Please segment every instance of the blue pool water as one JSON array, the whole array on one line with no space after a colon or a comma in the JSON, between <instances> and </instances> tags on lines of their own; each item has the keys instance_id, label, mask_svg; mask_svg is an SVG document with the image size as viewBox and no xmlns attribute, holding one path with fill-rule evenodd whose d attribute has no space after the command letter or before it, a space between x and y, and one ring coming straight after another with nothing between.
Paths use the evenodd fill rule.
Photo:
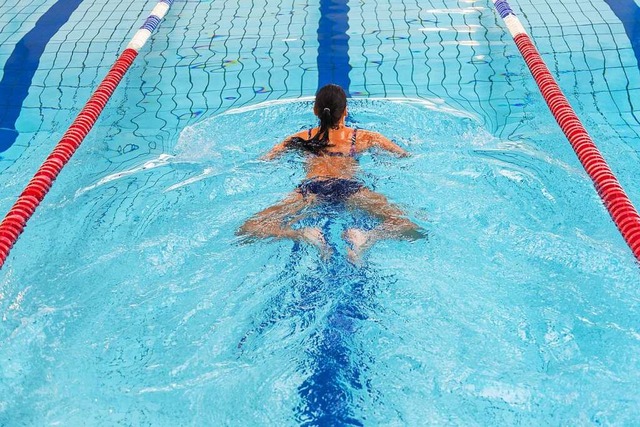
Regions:
<instances>
[{"instance_id":1,"label":"blue pool water","mask_svg":"<svg viewBox=\"0 0 640 427\"><path fill-rule=\"evenodd\" d=\"M304 1L213 1L178 1L109 104L97 126L68 165L23 234L0 275L0 424L5 425L549 425L634 425L637 421L640 376L639 269L538 93L519 54L488 2L398 1L311 3ZM303 178L302 159L292 154L268 163L256 159L282 138L314 123L310 98L323 78L336 70L348 71L350 125L382 132L413 153L405 160L373 152L362 157L360 179L395 203L429 232L429 239L412 242L385 241L372 248L362 268L347 263L340 234L344 228L372 220L336 207L317 211L308 221L324 229L337 253L325 263L314 249L285 241L242 244L234 231L252 214L284 198ZM574 106L633 200L639 204L638 171L640 70L625 26L606 1L554 3L521 1L513 4ZM80 107L151 6L145 2L112 5L84 0L47 45L16 123L17 141L1 154L0 208L4 213ZM0 63L56 1L35 1L0 5ZM317 60L337 36L342 54L330 68ZM321 19L333 21L330 37L317 31ZM100 30L87 30L92 19L100 23Z\"/></svg>"}]
</instances>

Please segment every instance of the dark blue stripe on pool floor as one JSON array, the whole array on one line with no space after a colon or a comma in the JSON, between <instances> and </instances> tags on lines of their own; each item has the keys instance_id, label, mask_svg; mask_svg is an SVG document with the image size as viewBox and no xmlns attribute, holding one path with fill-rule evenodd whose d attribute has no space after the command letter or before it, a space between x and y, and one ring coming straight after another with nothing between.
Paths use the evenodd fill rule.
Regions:
<instances>
[{"instance_id":1,"label":"dark blue stripe on pool floor","mask_svg":"<svg viewBox=\"0 0 640 427\"><path fill-rule=\"evenodd\" d=\"M4 66L4 73L0 85L0 152L4 152L12 146L18 136L15 126L35 74L39 66L40 59L48 43L51 39L67 21L83 0L59 0L37 20L34 28L25 35L17 44Z\"/></svg>"},{"instance_id":2,"label":"dark blue stripe on pool floor","mask_svg":"<svg viewBox=\"0 0 640 427\"><path fill-rule=\"evenodd\" d=\"M348 49L349 39L347 32L349 28L348 14L349 10L348 0L320 0L320 17L317 35L319 44L317 61L318 69L318 88L330 83L340 85L348 95L350 82L349 75L350 70Z\"/></svg>"},{"instance_id":3,"label":"dark blue stripe on pool floor","mask_svg":"<svg viewBox=\"0 0 640 427\"><path fill-rule=\"evenodd\" d=\"M624 26L625 31L630 41L639 66L640 68L640 6L633 0L605 0L605 1Z\"/></svg>"},{"instance_id":4,"label":"dark blue stripe on pool floor","mask_svg":"<svg viewBox=\"0 0 640 427\"><path fill-rule=\"evenodd\" d=\"M298 390L302 403L297 409L299 419L305 427L317 426L362 425L359 420L353 418L348 386L359 382L358 369L351 366L348 362L351 358L350 339L353 332L352 325L351 312L357 312L352 305L353 301L346 301L328 317L328 323L315 334L313 347L307 351L310 358L311 375L300 385ZM350 81L349 76L350 70L348 48L349 41L348 0L320 0L320 16L317 34L319 44L317 60L318 72L318 89L329 83L340 85L349 96ZM331 262L329 276L340 282L341 274L341 264L334 256ZM329 231L325 223L325 235ZM340 288L340 283L336 283L335 288Z\"/></svg>"}]
</instances>

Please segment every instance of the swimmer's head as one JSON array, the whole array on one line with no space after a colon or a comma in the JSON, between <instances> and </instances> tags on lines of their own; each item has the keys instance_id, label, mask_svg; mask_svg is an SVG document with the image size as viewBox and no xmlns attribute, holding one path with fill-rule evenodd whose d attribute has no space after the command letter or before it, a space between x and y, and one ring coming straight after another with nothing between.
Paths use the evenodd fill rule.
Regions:
<instances>
[{"instance_id":1,"label":"swimmer's head","mask_svg":"<svg viewBox=\"0 0 640 427\"><path fill-rule=\"evenodd\" d=\"M346 111L347 101L346 93L340 86L333 84L327 84L318 90L315 97L314 112L320 119L321 123L321 128L334 128L338 126Z\"/></svg>"},{"instance_id":2,"label":"swimmer's head","mask_svg":"<svg viewBox=\"0 0 640 427\"><path fill-rule=\"evenodd\" d=\"M288 146L316 154L318 154L328 147L332 146L329 141L329 130L333 128L337 128L346 114L346 104L347 100L345 92L340 86L333 84L328 84L317 91L315 101L314 108L314 112L320 120L320 126L318 131L308 139L297 137L292 138L287 141Z\"/></svg>"}]
</instances>

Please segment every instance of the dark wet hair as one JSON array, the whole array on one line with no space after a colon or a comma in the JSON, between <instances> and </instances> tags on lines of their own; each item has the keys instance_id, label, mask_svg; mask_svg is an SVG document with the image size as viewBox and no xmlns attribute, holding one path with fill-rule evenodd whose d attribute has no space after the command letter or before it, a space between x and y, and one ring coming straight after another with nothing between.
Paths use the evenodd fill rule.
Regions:
<instances>
[{"instance_id":1,"label":"dark wet hair","mask_svg":"<svg viewBox=\"0 0 640 427\"><path fill-rule=\"evenodd\" d=\"M316 94L314 106L314 112L320 119L320 130L308 140L303 138L297 137L292 138L287 142L288 146L313 153L318 154L323 150L331 145L329 142L329 130L337 127L346 108L347 102L346 92L339 86L334 84L327 84L318 90Z\"/></svg>"}]
</instances>

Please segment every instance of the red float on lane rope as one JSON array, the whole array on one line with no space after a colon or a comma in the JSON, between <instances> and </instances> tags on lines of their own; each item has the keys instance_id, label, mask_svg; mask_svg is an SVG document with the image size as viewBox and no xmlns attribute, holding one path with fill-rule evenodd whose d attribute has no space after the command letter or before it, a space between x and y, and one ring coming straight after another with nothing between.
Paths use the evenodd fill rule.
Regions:
<instances>
[{"instance_id":1,"label":"red float on lane rope","mask_svg":"<svg viewBox=\"0 0 640 427\"><path fill-rule=\"evenodd\" d=\"M545 100L556 120L565 134L594 185L617 227L638 261L640 261L640 216L577 116L527 34L521 33L514 37L515 42L526 62Z\"/></svg>"},{"instance_id":2,"label":"red float on lane rope","mask_svg":"<svg viewBox=\"0 0 640 427\"><path fill-rule=\"evenodd\" d=\"M0 268L2 267L11 249L24 229L25 225L45 196L53 182L92 128L118 84L133 62L137 55L137 51L128 47L122 53L87 103L58 143L52 152L43 163L13 206L0 224Z\"/></svg>"}]
</instances>

